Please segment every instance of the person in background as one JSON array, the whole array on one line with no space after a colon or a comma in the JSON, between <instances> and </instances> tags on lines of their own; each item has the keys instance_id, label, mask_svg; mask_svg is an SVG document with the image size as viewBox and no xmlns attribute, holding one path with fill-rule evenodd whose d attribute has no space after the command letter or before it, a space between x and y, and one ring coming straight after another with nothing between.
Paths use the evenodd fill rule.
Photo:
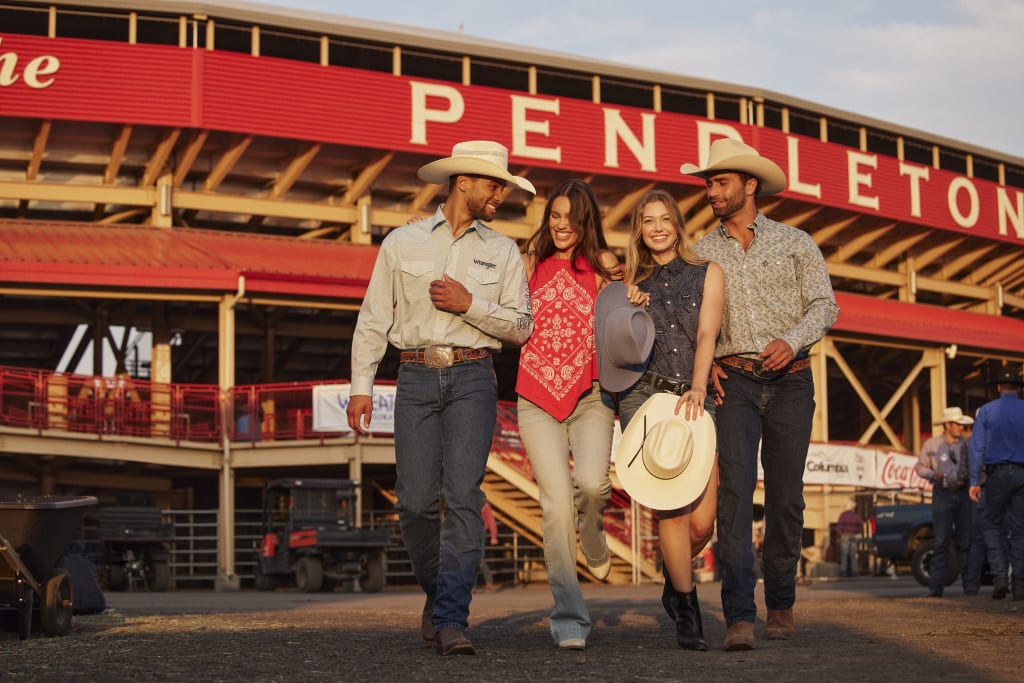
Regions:
<instances>
[{"instance_id":1,"label":"person in background","mask_svg":"<svg viewBox=\"0 0 1024 683\"><path fill-rule=\"evenodd\" d=\"M727 627L724 650L752 650L757 611L754 599L756 581L749 537L753 515L753 495L758 482L758 456L763 464L765 523L763 553L766 616L765 635L767 639L791 639L795 633L793 609L803 530L803 479L815 408L813 375L810 366L809 349L833 327L839 312L822 252L806 232L766 217L757 207L757 197L784 191L787 179L779 166L739 140L724 138L712 142L706 166L682 165L680 172L704 178L710 209L721 222L695 244L696 255L719 264L725 274L725 312L711 377L720 401L716 416L720 483L718 505L719 562L722 569L722 605Z\"/></svg>"},{"instance_id":2,"label":"person in background","mask_svg":"<svg viewBox=\"0 0 1024 683\"><path fill-rule=\"evenodd\" d=\"M351 347L351 390L347 413L349 427L365 435L372 419L372 390L375 374L389 344L401 350L395 401L396 490L402 535L419 585L426 595L419 635L442 655L475 654L475 649L465 632L482 549L484 495L481 488L497 417L497 384L491 355L507 344L522 345L534 330L528 289L518 244L483 223L493 219L510 186L535 193L532 183L508 172L508 149L493 141L467 141L454 145L451 156L422 166L417 173L424 182L449 185L448 197L432 216L392 230L383 240L357 321Z\"/></svg>"},{"instance_id":3,"label":"person in background","mask_svg":"<svg viewBox=\"0 0 1024 683\"><path fill-rule=\"evenodd\" d=\"M859 570L857 556L857 548L863 529L863 521L857 512L855 499L851 498L848 508L839 515L836 526L836 531L839 536L840 550L839 564L841 577L855 577L859 575Z\"/></svg>"},{"instance_id":4,"label":"person in background","mask_svg":"<svg viewBox=\"0 0 1024 683\"><path fill-rule=\"evenodd\" d=\"M918 475L933 484L932 497L932 509L934 540L934 549L929 568L929 597L942 597L949 563L950 547L954 540L954 532L958 549L965 560L969 555L971 516L972 508L968 493L969 458L968 441L963 436L965 427L974 423L973 419L965 415L959 407L947 407L935 425L943 425L943 432L924 441L915 470Z\"/></svg>"},{"instance_id":5,"label":"person in background","mask_svg":"<svg viewBox=\"0 0 1024 683\"><path fill-rule=\"evenodd\" d=\"M554 602L549 628L558 649L584 650L592 624L577 577L577 528L580 547L593 576L603 581L611 571L611 560L603 526L604 508L612 490L609 475L614 414L601 398L595 354L594 327L594 303L601 288L613 279L621 279L617 257L606 248L599 205L588 183L574 179L561 184L549 194L540 225L528 242L523 259L528 277L535 330L521 351L517 382L519 431L539 488L546 569Z\"/></svg>"},{"instance_id":6,"label":"person in background","mask_svg":"<svg viewBox=\"0 0 1024 683\"><path fill-rule=\"evenodd\" d=\"M725 292L723 272L718 264L696 257L687 238L684 219L675 199L664 190L650 190L634 208L626 257L627 295L631 303L645 306L655 325L654 346L637 383L618 393L619 416L623 432L646 400L655 393L664 392L679 396L676 411L691 421L706 411L714 418L714 400L707 389L718 334L721 326ZM714 466L704 492L692 503L678 509L658 511L660 547L665 580L662 603L675 624L678 644L683 649L707 650L696 587L693 579L692 560L712 538L717 504L717 472Z\"/></svg>"},{"instance_id":7,"label":"person in background","mask_svg":"<svg viewBox=\"0 0 1024 683\"><path fill-rule=\"evenodd\" d=\"M988 525L985 532L989 563L994 578L993 599L1003 599L1009 590L1008 572L1012 571L1012 600L1024 600L1024 401L1020 396L1022 380L1020 371L1006 366L997 371L995 382L999 397L979 408L970 444L971 463L970 476L970 498L978 503L982 496L982 470L985 474L984 485L985 509ZM1006 539L1008 534L1008 559Z\"/></svg>"}]
</instances>

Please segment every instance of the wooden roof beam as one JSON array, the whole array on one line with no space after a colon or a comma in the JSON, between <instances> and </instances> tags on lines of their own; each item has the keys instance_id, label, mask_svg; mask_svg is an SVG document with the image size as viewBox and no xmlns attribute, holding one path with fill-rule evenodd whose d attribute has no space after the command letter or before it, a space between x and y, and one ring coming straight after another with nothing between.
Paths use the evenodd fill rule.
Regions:
<instances>
[{"instance_id":1,"label":"wooden roof beam","mask_svg":"<svg viewBox=\"0 0 1024 683\"><path fill-rule=\"evenodd\" d=\"M829 256L828 261L835 261L844 262L855 255L861 252L862 249L875 242L895 227L898 223L888 223L867 231L848 241L838 248L834 253Z\"/></svg>"},{"instance_id":2,"label":"wooden roof beam","mask_svg":"<svg viewBox=\"0 0 1024 683\"><path fill-rule=\"evenodd\" d=\"M644 184L629 192L607 211L603 217L603 224L606 230L613 228L621 222L624 218L630 214L638 201L649 191L655 186L654 182Z\"/></svg>"},{"instance_id":3,"label":"wooden roof beam","mask_svg":"<svg viewBox=\"0 0 1024 683\"><path fill-rule=\"evenodd\" d=\"M366 166L350 184L345 194L338 203L345 206L354 205L358 199L364 195L369 189L372 184L384 170L394 157L395 152L388 152Z\"/></svg>"},{"instance_id":4,"label":"wooden roof beam","mask_svg":"<svg viewBox=\"0 0 1024 683\"><path fill-rule=\"evenodd\" d=\"M173 187L177 188L181 187L191 170L209 135L208 131L203 130L198 132L189 142L178 159L173 178Z\"/></svg>"},{"instance_id":5,"label":"wooden roof beam","mask_svg":"<svg viewBox=\"0 0 1024 683\"><path fill-rule=\"evenodd\" d=\"M916 270L920 272L926 267L948 253L960 247L964 242L965 238L955 238L943 243L940 243L933 247L914 257Z\"/></svg>"},{"instance_id":6,"label":"wooden roof beam","mask_svg":"<svg viewBox=\"0 0 1024 683\"><path fill-rule=\"evenodd\" d=\"M939 276L947 277L951 279L957 276L961 271L978 263L986 256L992 253L997 245L990 244L976 249L971 249L947 263L939 270ZM973 272L964 275L970 282L977 282L976 278L972 277Z\"/></svg>"},{"instance_id":7,"label":"wooden roof beam","mask_svg":"<svg viewBox=\"0 0 1024 683\"><path fill-rule=\"evenodd\" d=\"M168 131L152 153L143 175L140 185L142 187L150 187L155 186L157 180L164 172L165 166L174 148L181 133L181 128L176 128Z\"/></svg>"},{"instance_id":8,"label":"wooden roof beam","mask_svg":"<svg viewBox=\"0 0 1024 683\"><path fill-rule=\"evenodd\" d=\"M131 125L123 125L113 143L106 168L105 169L102 181L104 185L114 185L118 176L127 148L133 128ZM105 208L105 204L97 202L94 208L93 215L94 220L100 220Z\"/></svg>"},{"instance_id":9,"label":"wooden roof beam","mask_svg":"<svg viewBox=\"0 0 1024 683\"><path fill-rule=\"evenodd\" d=\"M891 262L904 255L914 246L926 238L930 233L925 231L921 231L903 238L881 251L876 253L869 259L865 265L875 268L883 268Z\"/></svg>"},{"instance_id":10,"label":"wooden roof beam","mask_svg":"<svg viewBox=\"0 0 1024 683\"><path fill-rule=\"evenodd\" d=\"M205 191L210 192L214 191L219 187L247 150L254 138L251 134L242 137L222 154L208 174L203 187Z\"/></svg>"}]
</instances>

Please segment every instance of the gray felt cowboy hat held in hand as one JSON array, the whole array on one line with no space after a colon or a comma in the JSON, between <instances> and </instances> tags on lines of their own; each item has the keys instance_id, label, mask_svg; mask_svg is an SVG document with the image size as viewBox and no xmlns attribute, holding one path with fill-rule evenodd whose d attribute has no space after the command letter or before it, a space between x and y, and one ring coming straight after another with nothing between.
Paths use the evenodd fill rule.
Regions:
<instances>
[{"instance_id":1,"label":"gray felt cowboy hat held in hand","mask_svg":"<svg viewBox=\"0 0 1024 683\"><path fill-rule=\"evenodd\" d=\"M768 195L778 193L786 188L786 178L784 172L775 162L759 155L756 149L740 141L730 138L721 138L714 141L710 147L706 164L702 168L685 162L680 168L681 173L705 178L717 173L732 172L742 172L757 177L760 181L759 194Z\"/></svg>"},{"instance_id":2,"label":"gray felt cowboy hat held in hand","mask_svg":"<svg viewBox=\"0 0 1024 683\"><path fill-rule=\"evenodd\" d=\"M425 182L437 184L448 184L452 176L461 175L469 175L484 176L500 180L532 194L536 194L535 188L529 180L511 174L508 170L508 149L503 145L494 141L476 140L457 143L453 146L451 156L424 165L418 171L418 177Z\"/></svg>"},{"instance_id":3,"label":"gray felt cowboy hat held in hand","mask_svg":"<svg viewBox=\"0 0 1024 683\"><path fill-rule=\"evenodd\" d=\"M611 282L601 290L595 303L595 337L599 382L606 391L615 392L623 391L637 382L645 370L654 344L655 332L653 320L643 307L632 304L627 297L627 286L622 282Z\"/></svg>"}]
</instances>

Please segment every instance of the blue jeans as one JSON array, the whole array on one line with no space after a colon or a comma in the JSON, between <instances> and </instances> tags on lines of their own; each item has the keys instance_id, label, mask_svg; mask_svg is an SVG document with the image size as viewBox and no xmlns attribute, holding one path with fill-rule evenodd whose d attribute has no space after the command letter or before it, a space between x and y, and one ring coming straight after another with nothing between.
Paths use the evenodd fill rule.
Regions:
<instances>
[{"instance_id":1,"label":"blue jeans","mask_svg":"<svg viewBox=\"0 0 1024 683\"><path fill-rule=\"evenodd\" d=\"M963 586L965 591L973 593L979 591L984 567L988 554L988 548L985 536L988 523L985 511L985 494L983 488L981 499L977 504L972 502L973 508L971 522L971 540ZM1003 532L1000 536L1005 553L1006 543L1005 522Z\"/></svg>"},{"instance_id":2,"label":"blue jeans","mask_svg":"<svg viewBox=\"0 0 1024 683\"><path fill-rule=\"evenodd\" d=\"M414 362L399 365L395 409L396 494L402 535L418 584L433 601L433 625L439 630L452 627L463 630L468 626L469 607L481 557L484 528L481 512L485 497L480 488L492 443L497 411L497 384L491 358L454 364L451 368L435 369Z\"/></svg>"},{"instance_id":3,"label":"blue jeans","mask_svg":"<svg viewBox=\"0 0 1024 683\"><path fill-rule=\"evenodd\" d=\"M1024 596L1024 466L996 465L993 470L988 469L984 488L985 496L985 507L988 524L985 535L993 577L998 584L1007 582L1008 568L1012 568L1012 590L1014 597ZM1009 559L1006 551L1005 534L1008 527L1009 538Z\"/></svg>"},{"instance_id":4,"label":"blue jeans","mask_svg":"<svg viewBox=\"0 0 1024 683\"><path fill-rule=\"evenodd\" d=\"M839 564L841 577L855 577L859 575L859 570L857 558L858 545L860 538L860 534L842 534L840 537L840 559Z\"/></svg>"},{"instance_id":5,"label":"blue jeans","mask_svg":"<svg viewBox=\"0 0 1024 683\"><path fill-rule=\"evenodd\" d=\"M967 487L954 490L937 487L932 492L932 511L934 542L934 549L929 568L929 592L942 594L946 582L951 542L955 539L963 562L969 561L969 550L972 506ZM966 585L966 570L962 576Z\"/></svg>"},{"instance_id":6,"label":"blue jeans","mask_svg":"<svg viewBox=\"0 0 1024 683\"><path fill-rule=\"evenodd\" d=\"M757 612L754 600L756 577L751 541L753 518L753 496L757 483L757 466L759 441L765 492L765 534L762 548L766 608L773 610L790 609L795 601L796 571L801 552L804 507L803 478L815 406L812 373L808 368L767 382L735 368L727 368L729 378L724 382L725 399L717 410L717 428L720 481L718 503L718 557L722 570L721 598L727 627L741 621L755 622Z\"/></svg>"},{"instance_id":7,"label":"blue jeans","mask_svg":"<svg viewBox=\"0 0 1024 683\"><path fill-rule=\"evenodd\" d=\"M600 389L595 381L592 389L581 397L571 415L560 422L538 406L520 396L518 403L518 421L520 434L538 484L542 516L545 563L555 606L550 617L550 630L556 643L572 638L587 639L592 623L579 584L577 572L577 525L579 530L579 544L589 565L596 566L610 559L603 527L604 509L611 492L609 472L614 418L613 411L603 403ZM570 451L573 463L570 470Z\"/></svg>"}]
</instances>

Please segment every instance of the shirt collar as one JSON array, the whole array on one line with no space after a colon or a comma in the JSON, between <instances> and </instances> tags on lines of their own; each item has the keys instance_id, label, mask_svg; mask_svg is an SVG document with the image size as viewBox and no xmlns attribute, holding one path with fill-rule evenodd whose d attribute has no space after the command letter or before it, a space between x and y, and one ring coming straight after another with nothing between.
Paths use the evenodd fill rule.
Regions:
<instances>
[{"instance_id":1,"label":"shirt collar","mask_svg":"<svg viewBox=\"0 0 1024 683\"><path fill-rule=\"evenodd\" d=\"M441 226L447 224L447 220L442 210L444 205L440 204L430 222L430 232L432 233ZM475 232L484 240L488 239L490 236L486 227L479 219L473 221L463 234L465 234L471 231Z\"/></svg>"},{"instance_id":2,"label":"shirt collar","mask_svg":"<svg viewBox=\"0 0 1024 683\"><path fill-rule=\"evenodd\" d=\"M753 222L746 227L754 232L755 236L763 229L766 218L762 212L758 210ZM724 223L720 222L718 227L718 231L721 237L726 238L730 237L728 230Z\"/></svg>"}]
</instances>

